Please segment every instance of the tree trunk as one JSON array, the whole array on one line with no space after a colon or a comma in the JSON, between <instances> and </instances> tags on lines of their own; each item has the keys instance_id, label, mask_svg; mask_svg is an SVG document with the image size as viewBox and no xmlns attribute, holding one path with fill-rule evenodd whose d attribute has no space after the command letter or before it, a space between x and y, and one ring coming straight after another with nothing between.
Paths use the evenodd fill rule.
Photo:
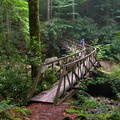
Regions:
<instances>
[{"instance_id":1,"label":"tree trunk","mask_svg":"<svg viewBox=\"0 0 120 120\"><path fill-rule=\"evenodd\" d=\"M29 20L30 34L30 47L31 45L30 49L32 56L32 58L38 57L36 55L37 50L36 52L36 49L34 45L33 47L34 41L39 42L40 42L40 28L39 13L39 4L38 0L29 0ZM32 79L35 79L36 76L38 71L37 67L34 63L33 61L31 64L31 75ZM31 56L29 56L29 59L31 59Z\"/></svg>"},{"instance_id":2,"label":"tree trunk","mask_svg":"<svg viewBox=\"0 0 120 120\"><path fill-rule=\"evenodd\" d=\"M6 53L8 57L9 60L10 52L10 46L9 48L10 44L10 29L9 18L9 14L8 9L9 11L9 6L6 2L5 5L4 13L5 25L5 29L4 29L6 33L5 43L5 47ZM6 8L7 8L7 9L6 10Z\"/></svg>"},{"instance_id":3,"label":"tree trunk","mask_svg":"<svg viewBox=\"0 0 120 120\"><path fill-rule=\"evenodd\" d=\"M108 6L106 8L106 25L108 25L109 15L110 10L109 12L109 10L110 0L106 0L106 2Z\"/></svg>"},{"instance_id":4,"label":"tree trunk","mask_svg":"<svg viewBox=\"0 0 120 120\"><path fill-rule=\"evenodd\" d=\"M86 6L86 15L89 15L89 3L88 2L90 1L87 1L85 2Z\"/></svg>"},{"instance_id":5,"label":"tree trunk","mask_svg":"<svg viewBox=\"0 0 120 120\"><path fill-rule=\"evenodd\" d=\"M75 4L74 0L72 2L72 19L75 20L75 5L73 4Z\"/></svg>"},{"instance_id":6,"label":"tree trunk","mask_svg":"<svg viewBox=\"0 0 120 120\"><path fill-rule=\"evenodd\" d=\"M50 11L51 13L50 8L50 0L47 0L47 20L50 21Z\"/></svg>"},{"instance_id":7,"label":"tree trunk","mask_svg":"<svg viewBox=\"0 0 120 120\"><path fill-rule=\"evenodd\" d=\"M50 4L51 2L50 7L50 19L52 19L52 0L51 0Z\"/></svg>"}]
</instances>

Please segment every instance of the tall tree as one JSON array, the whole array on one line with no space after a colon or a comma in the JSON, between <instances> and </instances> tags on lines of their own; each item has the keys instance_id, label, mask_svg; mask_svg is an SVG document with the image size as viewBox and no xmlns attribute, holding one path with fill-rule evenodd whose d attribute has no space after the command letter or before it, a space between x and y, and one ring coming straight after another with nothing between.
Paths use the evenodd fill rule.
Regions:
<instances>
[{"instance_id":1,"label":"tall tree","mask_svg":"<svg viewBox=\"0 0 120 120\"><path fill-rule=\"evenodd\" d=\"M34 58L35 60L37 56L38 57L36 53L37 53L38 47L37 49L35 45L34 47L35 44L33 43L38 43L39 45L40 39L40 28L39 13L39 1L37 0L29 0L29 20L30 34L30 53L29 57L31 57L28 59L32 59L31 62L31 75L33 80L36 76L37 74L38 69L37 71L37 66L34 61Z\"/></svg>"},{"instance_id":2,"label":"tall tree","mask_svg":"<svg viewBox=\"0 0 120 120\"><path fill-rule=\"evenodd\" d=\"M72 5L73 3L72 8L73 20L75 20L75 4L74 6L75 2L74 0L72 2Z\"/></svg>"},{"instance_id":3,"label":"tall tree","mask_svg":"<svg viewBox=\"0 0 120 120\"><path fill-rule=\"evenodd\" d=\"M6 1L6 3L4 3L4 8L5 6L4 11L4 15L5 25L5 29L4 30L6 31L4 31L6 34L5 45L6 43L5 47L6 53L9 59L10 53L9 45L10 41L9 43L10 39L10 23L9 19L10 21L9 17L9 5ZM8 9L6 9L7 7Z\"/></svg>"},{"instance_id":4,"label":"tall tree","mask_svg":"<svg viewBox=\"0 0 120 120\"><path fill-rule=\"evenodd\" d=\"M25 43L25 39L28 33L28 3L24 0L14 1L13 3L13 0L0 0L0 36L2 36L2 39L0 39L0 43L3 45L1 45L7 56L7 58L11 58L9 57L11 56L13 52L11 48L13 48L10 46L14 46L14 48L20 49L24 46L20 46L18 42L22 41L22 42L24 41Z\"/></svg>"},{"instance_id":5,"label":"tall tree","mask_svg":"<svg viewBox=\"0 0 120 120\"><path fill-rule=\"evenodd\" d=\"M51 0L50 5L51 3L50 15L52 20L52 2L53 4L52 0Z\"/></svg>"},{"instance_id":6,"label":"tall tree","mask_svg":"<svg viewBox=\"0 0 120 120\"><path fill-rule=\"evenodd\" d=\"M51 13L50 8L51 8L50 4L50 0L47 0L47 20L50 21L50 11Z\"/></svg>"}]
</instances>

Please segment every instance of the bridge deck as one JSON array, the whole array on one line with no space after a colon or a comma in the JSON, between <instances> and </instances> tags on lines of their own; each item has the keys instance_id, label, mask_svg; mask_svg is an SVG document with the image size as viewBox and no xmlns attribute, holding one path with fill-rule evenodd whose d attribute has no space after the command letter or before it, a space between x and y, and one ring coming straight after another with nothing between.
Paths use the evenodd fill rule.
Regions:
<instances>
[{"instance_id":1,"label":"bridge deck","mask_svg":"<svg viewBox=\"0 0 120 120\"><path fill-rule=\"evenodd\" d=\"M54 103L55 98L59 83L60 82L56 82L52 88L48 90L42 92L35 96L31 99L30 100L30 101L41 102L50 103ZM60 88L60 92L61 94L59 96L63 95L62 94L62 92L64 89L64 83L62 79L62 83ZM68 80L65 80L66 83L65 84L66 85L65 88L67 90L70 88ZM73 79L73 83L76 83L76 79L74 75ZM69 73L69 76L71 76L71 73ZM69 80L72 81L72 79Z\"/></svg>"},{"instance_id":2,"label":"bridge deck","mask_svg":"<svg viewBox=\"0 0 120 120\"><path fill-rule=\"evenodd\" d=\"M60 78L58 82L56 82L52 88L48 90L44 91L33 97L30 101L41 102L49 103L53 103L55 104L59 102L59 104L62 100L58 99L68 96L65 94L70 90L72 91L71 94L73 94L73 91L74 86L77 82L78 81L76 80L81 81L81 78L85 78L91 75L91 71L97 67L99 65L100 65L98 61L96 59L94 55L96 50L92 48L94 47L87 45L91 48L87 50L88 49L84 49L88 52L85 52L84 50L80 50L83 52L77 53L79 54L74 54L71 56L67 57L63 59L59 59L60 66L62 66L62 68L60 74ZM31 92L30 96L32 96L36 87L38 80L40 76L40 74L45 72L46 71L42 69L42 67L41 66L40 72L36 78L36 81L34 85L33 90ZM53 63L50 62L51 65L54 66L54 60ZM69 42L69 40L67 44L71 43ZM91 49L93 50L91 51L90 49ZM45 64L48 65L48 63ZM71 61L68 60L70 59ZM82 54L82 58L81 56ZM78 46L79 48L79 45ZM61 64L62 63L64 64Z\"/></svg>"},{"instance_id":3,"label":"bridge deck","mask_svg":"<svg viewBox=\"0 0 120 120\"><path fill-rule=\"evenodd\" d=\"M31 101L40 102L53 103L54 103L54 99L56 94L58 85L54 85L56 86L53 86L50 90L44 91L40 93L31 99L29 100Z\"/></svg>"},{"instance_id":4,"label":"bridge deck","mask_svg":"<svg viewBox=\"0 0 120 120\"><path fill-rule=\"evenodd\" d=\"M50 103L54 103L55 98L57 91L59 83L59 82L60 81L56 82L52 88L48 90L42 92L38 94L31 99L30 100L30 101L39 102ZM72 76L70 72L68 75L70 79L70 83L73 79L73 83L74 85L77 81L75 75L74 75L72 79L71 75ZM61 94L59 94L59 98L61 96L63 92L64 90L64 82L63 81L65 80L62 80L62 83L60 88L60 92ZM65 83L66 81L65 86L66 84L65 89L67 91L70 87L68 80L68 78L66 78ZM76 68L75 72L76 70L76 75L78 71L78 68ZM82 74L86 73L85 72L84 69ZM79 78L81 78L81 74L77 76L79 76ZM93 67L90 69L92 70L95 68ZM84 77L90 76L89 75L88 73L87 76Z\"/></svg>"}]
</instances>

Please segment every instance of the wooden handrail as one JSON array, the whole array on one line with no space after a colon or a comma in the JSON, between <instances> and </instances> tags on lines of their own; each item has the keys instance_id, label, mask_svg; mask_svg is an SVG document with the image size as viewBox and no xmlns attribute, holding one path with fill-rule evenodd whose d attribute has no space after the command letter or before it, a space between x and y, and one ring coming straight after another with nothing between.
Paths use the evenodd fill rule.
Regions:
<instances>
[{"instance_id":1,"label":"wooden handrail","mask_svg":"<svg viewBox=\"0 0 120 120\"><path fill-rule=\"evenodd\" d=\"M92 50L89 54L85 55L85 57L79 59L69 63L65 64L63 68L63 73L62 71L61 76L58 87L55 98L54 103L56 104L58 103L58 99L60 96L65 94L65 93L68 89L72 89L74 85L77 81L78 77L79 79L81 78L86 75L86 76L91 75L91 70L93 70L96 66L96 64L99 64L95 57L96 48L94 48L94 47L87 44L86 45L86 46L91 48ZM60 89L62 85L65 86L66 86L66 84L69 84L69 88L65 88L64 86L64 90L63 87L61 91ZM69 71L71 72L68 72L68 68L72 68ZM64 78L68 77L67 78L67 79ZM64 83L63 81L64 79ZM65 81L66 79L66 83ZM86 49L87 51L87 48Z\"/></svg>"},{"instance_id":2,"label":"wooden handrail","mask_svg":"<svg viewBox=\"0 0 120 120\"><path fill-rule=\"evenodd\" d=\"M67 63L70 62L69 59L70 57L75 56L75 57L80 55L81 54L86 50L84 49L82 50L81 51L82 48L82 46L78 44L73 41L67 40L61 40L61 44L63 42L65 42L70 45L70 43L73 45L75 45L81 50L77 52L78 53L74 53L70 55L68 55L64 57L59 58L56 60L51 61L41 64L41 65L38 71L36 78L35 78L33 86L30 92L30 94L29 92L27 99L28 97L28 100L32 97L37 86L39 78L41 75L41 74L45 72L46 68L48 68L48 66L50 66L54 67L54 64L59 63L60 67L60 71L59 69L60 72L61 70L62 69L64 64L66 64L67 61ZM78 59L77 57L76 59Z\"/></svg>"},{"instance_id":3,"label":"wooden handrail","mask_svg":"<svg viewBox=\"0 0 120 120\"><path fill-rule=\"evenodd\" d=\"M37 86L38 81L40 76L45 72L46 68L50 67L54 68L56 66L54 65L59 65L60 68L58 72L60 72L60 75L58 79L59 79L59 83L55 98L54 103L55 103L59 102L57 101L60 96L66 92L68 88L64 87L66 86L66 77L68 81L68 83L70 86L70 88L72 88L76 81L75 80L74 81L75 77L82 78L84 74L85 74L89 73L90 75L90 70L97 60L96 60L94 55L96 51L96 48L87 44L85 46L83 50L83 48L80 44L76 43L73 41L71 41L66 39L61 41L62 44L66 45L66 47L73 45L80 49L79 51L70 55L68 55L64 57L59 58L56 60L44 63L40 66L38 73L34 82L34 84L32 90L31 89L29 96L28 94L28 99L30 99L32 97ZM62 91L61 93L60 87L61 89L61 84L63 85ZM71 67L73 69L69 70L67 70ZM76 75L79 73L80 73L80 75ZM76 72L77 70L77 74ZM71 79L70 77L71 75Z\"/></svg>"}]
</instances>

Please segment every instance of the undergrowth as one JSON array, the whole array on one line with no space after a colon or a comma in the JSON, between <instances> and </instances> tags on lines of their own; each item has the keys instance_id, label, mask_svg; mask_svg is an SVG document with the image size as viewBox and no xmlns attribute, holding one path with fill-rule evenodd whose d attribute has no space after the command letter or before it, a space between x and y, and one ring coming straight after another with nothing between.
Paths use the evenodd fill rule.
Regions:
<instances>
[{"instance_id":1,"label":"undergrowth","mask_svg":"<svg viewBox=\"0 0 120 120\"><path fill-rule=\"evenodd\" d=\"M70 109L66 109L66 112L70 114L76 114L76 120L120 120L120 66L118 65L114 67L116 68L108 71L106 72L108 73L104 73L98 70L94 71L93 74L94 77L92 77L86 80L86 82L81 82L79 83L81 87L82 90L80 90L76 93L76 100L74 101L70 101L70 105L71 107ZM89 95L86 96L86 94L81 94L81 91L86 91L89 85L94 85L99 84L99 85L103 84L107 84L105 83L109 84L112 90L115 94L114 99L103 97L105 96L92 97ZM95 89L94 91L96 91Z\"/></svg>"},{"instance_id":2,"label":"undergrowth","mask_svg":"<svg viewBox=\"0 0 120 120\"><path fill-rule=\"evenodd\" d=\"M9 101L6 101L4 100L0 102L0 120L22 120L29 117L31 113L31 111L24 107L20 107L12 105L9 104Z\"/></svg>"},{"instance_id":3,"label":"undergrowth","mask_svg":"<svg viewBox=\"0 0 120 120\"><path fill-rule=\"evenodd\" d=\"M66 109L66 112L70 114L75 113L76 115L76 119L81 120L119 120L120 118L120 106L115 106L111 105L110 107L109 102L113 103L115 101L107 99L103 97L104 98L99 98L99 97L91 99L86 98L88 97L81 96L83 100L84 101L78 101L80 100L75 101L71 101L70 103L71 105L71 109Z\"/></svg>"}]
</instances>

